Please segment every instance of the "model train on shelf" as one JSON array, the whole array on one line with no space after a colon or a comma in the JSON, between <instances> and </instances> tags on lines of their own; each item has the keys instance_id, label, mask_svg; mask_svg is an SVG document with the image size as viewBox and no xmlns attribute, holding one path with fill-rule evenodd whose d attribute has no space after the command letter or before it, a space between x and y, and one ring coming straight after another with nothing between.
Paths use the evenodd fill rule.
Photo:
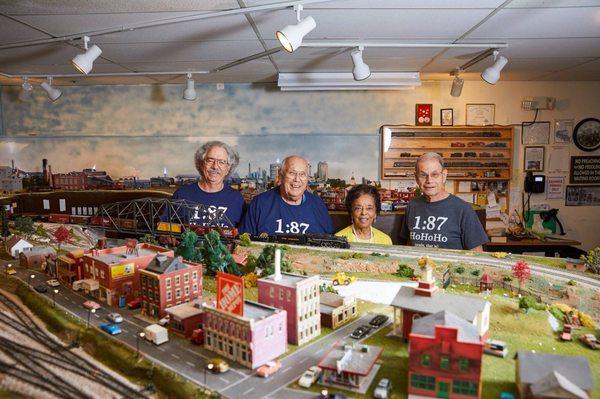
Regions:
<instances>
[{"instance_id":1,"label":"model train on shelf","mask_svg":"<svg viewBox=\"0 0 600 399\"><path fill-rule=\"evenodd\" d=\"M257 236L251 236L252 241L275 243L295 245L342 248L351 248L346 238L328 234L322 234L310 233L308 234L276 234L265 237Z\"/></svg>"},{"instance_id":2,"label":"model train on shelf","mask_svg":"<svg viewBox=\"0 0 600 399\"><path fill-rule=\"evenodd\" d=\"M222 237L230 239L237 238L239 234L237 228L225 226L207 226L195 224L183 224L164 222L159 222L157 228L158 234L175 234L179 235L188 229L194 231L197 235L202 236L213 230L217 231Z\"/></svg>"}]
</instances>

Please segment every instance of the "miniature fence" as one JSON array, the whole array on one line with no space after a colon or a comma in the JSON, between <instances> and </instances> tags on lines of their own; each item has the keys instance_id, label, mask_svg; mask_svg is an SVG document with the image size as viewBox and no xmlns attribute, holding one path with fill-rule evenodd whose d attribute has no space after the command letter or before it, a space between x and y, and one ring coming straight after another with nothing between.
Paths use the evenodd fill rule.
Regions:
<instances>
[{"instance_id":1,"label":"miniature fence","mask_svg":"<svg viewBox=\"0 0 600 399\"><path fill-rule=\"evenodd\" d=\"M535 298L538 302L545 302L543 297L554 298L549 295L543 295L539 293L526 288L521 288L519 291L519 287L514 285L510 282L504 281L494 281L492 285L496 288L502 287L501 288L508 290L514 294L518 294L519 293L524 296L531 296ZM480 277L474 277L451 274L450 278L451 284L456 284L469 286L473 286L479 288L480 284Z\"/></svg>"}]
</instances>

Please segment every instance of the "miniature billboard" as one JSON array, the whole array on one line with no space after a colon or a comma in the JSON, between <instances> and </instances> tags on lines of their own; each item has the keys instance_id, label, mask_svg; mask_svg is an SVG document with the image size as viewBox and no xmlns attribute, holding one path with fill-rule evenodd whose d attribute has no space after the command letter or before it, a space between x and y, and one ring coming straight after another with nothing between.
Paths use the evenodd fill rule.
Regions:
<instances>
[{"instance_id":1,"label":"miniature billboard","mask_svg":"<svg viewBox=\"0 0 600 399\"><path fill-rule=\"evenodd\" d=\"M244 302L244 283L243 278L230 274L221 272L217 272L217 308L226 311L226 312L243 316Z\"/></svg>"},{"instance_id":2,"label":"miniature billboard","mask_svg":"<svg viewBox=\"0 0 600 399\"><path fill-rule=\"evenodd\" d=\"M111 278L113 279L117 279L133 275L135 270L135 266L134 263L128 263L124 264L114 265L111 268Z\"/></svg>"}]
</instances>

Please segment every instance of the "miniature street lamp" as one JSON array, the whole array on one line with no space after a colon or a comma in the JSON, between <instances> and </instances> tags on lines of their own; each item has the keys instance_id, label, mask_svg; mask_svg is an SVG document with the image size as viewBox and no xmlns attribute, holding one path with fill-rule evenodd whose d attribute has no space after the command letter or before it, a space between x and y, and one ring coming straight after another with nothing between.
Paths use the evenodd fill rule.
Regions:
<instances>
[{"instance_id":1,"label":"miniature street lamp","mask_svg":"<svg viewBox=\"0 0 600 399\"><path fill-rule=\"evenodd\" d=\"M55 296L58 292L59 291L58 289L54 289L53 292L53 308L57 307L56 306L56 303Z\"/></svg>"},{"instance_id":2,"label":"miniature street lamp","mask_svg":"<svg viewBox=\"0 0 600 399\"><path fill-rule=\"evenodd\" d=\"M139 357L139 346L140 338L144 338L145 337L145 333L144 332L140 332L140 333L136 335L136 357Z\"/></svg>"},{"instance_id":3,"label":"miniature street lamp","mask_svg":"<svg viewBox=\"0 0 600 399\"><path fill-rule=\"evenodd\" d=\"M205 388L207 385L207 376L206 371L207 369L212 372L213 368L214 368L214 364L213 363L209 363L204 370L204 384Z\"/></svg>"},{"instance_id":4,"label":"miniature street lamp","mask_svg":"<svg viewBox=\"0 0 600 399\"><path fill-rule=\"evenodd\" d=\"M10 263L6 264L5 265L5 275L8 280L8 269L11 268L12 264Z\"/></svg>"},{"instance_id":5,"label":"miniature street lamp","mask_svg":"<svg viewBox=\"0 0 600 399\"><path fill-rule=\"evenodd\" d=\"M89 328L90 322L90 316L91 314L96 312L96 309L88 309L87 326L87 328Z\"/></svg>"},{"instance_id":6,"label":"miniature street lamp","mask_svg":"<svg viewBox=\"0 0 600 399\"><path fill-rule=\"evenodd\" d=\"M32 273L30 276L29 274L28 281L28 286L31 290L31 279L34 279L35 277L34 273L33 275Z\"/></svg>"}]
</instances>

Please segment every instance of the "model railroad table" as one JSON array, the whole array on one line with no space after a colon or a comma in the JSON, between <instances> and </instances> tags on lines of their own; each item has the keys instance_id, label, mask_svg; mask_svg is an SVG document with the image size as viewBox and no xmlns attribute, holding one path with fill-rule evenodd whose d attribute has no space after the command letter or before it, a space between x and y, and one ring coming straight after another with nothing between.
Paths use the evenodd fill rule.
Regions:
<instances>
[{"instance_id":1,"label":"model railroad table","mask_svg":"<svg viewBox=\"0 0 600 399\"><path fill-rule=\"evenodd\" d=\"M573 247L581 245L581 242L573 240L563 239L557 239L544 241L536 239L509 240L505 243L491 242L484 245L484 250L492 252L508 252L520 254L524 252L544 252L546 256L554 257L557 252L562 257L577 257L582 251Z\"/></svg>"}]
</instances>

